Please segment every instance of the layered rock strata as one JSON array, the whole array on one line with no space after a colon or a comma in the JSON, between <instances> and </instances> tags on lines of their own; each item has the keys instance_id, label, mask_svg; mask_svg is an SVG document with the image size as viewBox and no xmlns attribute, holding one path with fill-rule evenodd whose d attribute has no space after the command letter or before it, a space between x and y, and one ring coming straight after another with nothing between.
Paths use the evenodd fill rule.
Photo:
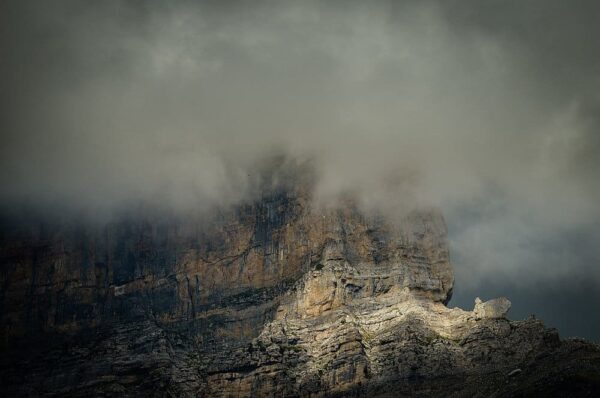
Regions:
<instances>
[{"instance_id":1,"label":"layered rock strata","mask_svg":"<svg viewBox=\"0 0 600 398\"><path fill-rule=\"evenodd\" d=\"M0 379L7 396L164 396L199 397L289 396L298 397L360 396L507 396L566 392L582 397L600 386L600 351L598 346L578 340L560 341L556 330L546 329L539 320L510 321L505 318L511 303L507 300L476 301L474 311L447 308L453 286L444 219L435 210L415 211L392 223L376 215L366 215L346 201L333 208L319 208L302 187L273 190L255 202L201 217L126 216L109 223L3 221L1 232L0 329L2 352Z\"/></svg>"}]
</instances>

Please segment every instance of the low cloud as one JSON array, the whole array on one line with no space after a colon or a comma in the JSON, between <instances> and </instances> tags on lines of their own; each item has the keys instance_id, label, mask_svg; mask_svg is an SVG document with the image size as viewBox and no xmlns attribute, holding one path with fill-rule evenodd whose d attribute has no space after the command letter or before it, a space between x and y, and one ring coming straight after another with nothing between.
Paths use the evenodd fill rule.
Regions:
<instances>
[{"instance_id":1,"label":"low cloud","mask_svg":"<svg viewBox=\"0 0 600 398\"><path fill-rule=\"evenodd\" d=\"M561 278L565 273L580 272L600 281L598 238L600 188L598 67L600 31L592 17L599 14L595 2L347 2L174 3L119 1L87 2L63 1L49 3L10 1L3 4L0 18L2 135L0 183L3 203L61 204L70 207L108 212L136 199L183 210L238 202L252 196L257 181L252 169L263 160L280 154L315 167L318 198L326 199L348 191L356 194L364 205L392 214L417 205L440 206L447 216L458 277L461 284L475 287L487 279L506 276L520 283Z\"/></svg>"}]
</instances>

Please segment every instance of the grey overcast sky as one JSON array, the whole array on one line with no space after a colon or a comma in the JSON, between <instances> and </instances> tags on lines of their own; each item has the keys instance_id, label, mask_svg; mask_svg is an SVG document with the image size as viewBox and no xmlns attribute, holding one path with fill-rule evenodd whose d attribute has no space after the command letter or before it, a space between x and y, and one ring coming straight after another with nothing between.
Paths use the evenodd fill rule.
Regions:
<instances>
[{"instance_id":1,"label":"grey overcast sky","mask_svg":"<svg viewBox=\"0 0 600 398\"><path fill-rule=\"evenodd\" d=\"M106 213L131 200L155 201L182 210L219 203L235 203L251 193L253 180L246 178L247 167L275 153L313 161L318 172L317 195L325 200L341 192L353 191L364 205L393 214L415 205L439 206L446 213L457 282L452 305L470 308L476 294L485 299L504 294L512 299L514 319L534 313L567 336L577 335L600 340L600 32L600 1L499 1L229 1L4 1L0 5L0 192L2 204L28 203L43 206L57 204Z\"/></svg>"}]
</instances>

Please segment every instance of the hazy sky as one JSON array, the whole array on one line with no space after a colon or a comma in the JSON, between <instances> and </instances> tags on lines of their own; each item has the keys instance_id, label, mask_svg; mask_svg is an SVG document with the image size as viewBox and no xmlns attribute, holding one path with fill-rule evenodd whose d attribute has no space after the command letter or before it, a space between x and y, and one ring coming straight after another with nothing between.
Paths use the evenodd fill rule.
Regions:
<instances>
[{"instance_id":1,"label":"hazy sky","mask_svg":"<svg viewBox=\"0 0 600 398\"><path fill-rule=\"evenodd\" d=\"M5 204L25 201L46 206L57 203L107 213L128 201L141 199L181 209L238 201L251 193L254 181L247 172L256 162L278 153L313 162L318 172L317 196L326 199L346 190L356 193L364 205L393 214L415 205L441 206L447 218L457 282L453 304L469 308L476 294L485 299L504 294L513 300L514 318L534 312L567 335L577 334L600 339L600 94L600 3L596 1L321 1L224 2L160 1L19 1L0 3L0 194Z\"/></svg>"}]
</instances>

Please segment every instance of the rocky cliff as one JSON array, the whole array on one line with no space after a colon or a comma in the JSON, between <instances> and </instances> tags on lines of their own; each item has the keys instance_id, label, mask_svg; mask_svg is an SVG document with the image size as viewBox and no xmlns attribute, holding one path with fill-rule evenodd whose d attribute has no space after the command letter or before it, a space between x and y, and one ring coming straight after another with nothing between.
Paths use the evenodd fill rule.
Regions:
<instances>
[{"instance_id":1,"label":"rocky cliff","mask_svg":"<svg viewBox=\"0 0 600 398\"><path fill-rule=\"evenodd\" d=\"M392 223L376 214L364 214L347 200L326 209L314 204L307 190L297 186L269 190L252 203L193 217L129 214L105 223L67 220L31 221L6 217L2 220L0 250L0 290L1 382L4 396L146 396L217 397L273 396L315 397L342 396L522 396L535 395L594 396L600 388L600 348L596 345L578 340L561 341L555 330L545 328L539 320L510 321L505 318L511 303L507 300L476 301L474 311L446 307L454 288L444 220L435 210L415 211Z\"/></svg>"}]
</instances>

